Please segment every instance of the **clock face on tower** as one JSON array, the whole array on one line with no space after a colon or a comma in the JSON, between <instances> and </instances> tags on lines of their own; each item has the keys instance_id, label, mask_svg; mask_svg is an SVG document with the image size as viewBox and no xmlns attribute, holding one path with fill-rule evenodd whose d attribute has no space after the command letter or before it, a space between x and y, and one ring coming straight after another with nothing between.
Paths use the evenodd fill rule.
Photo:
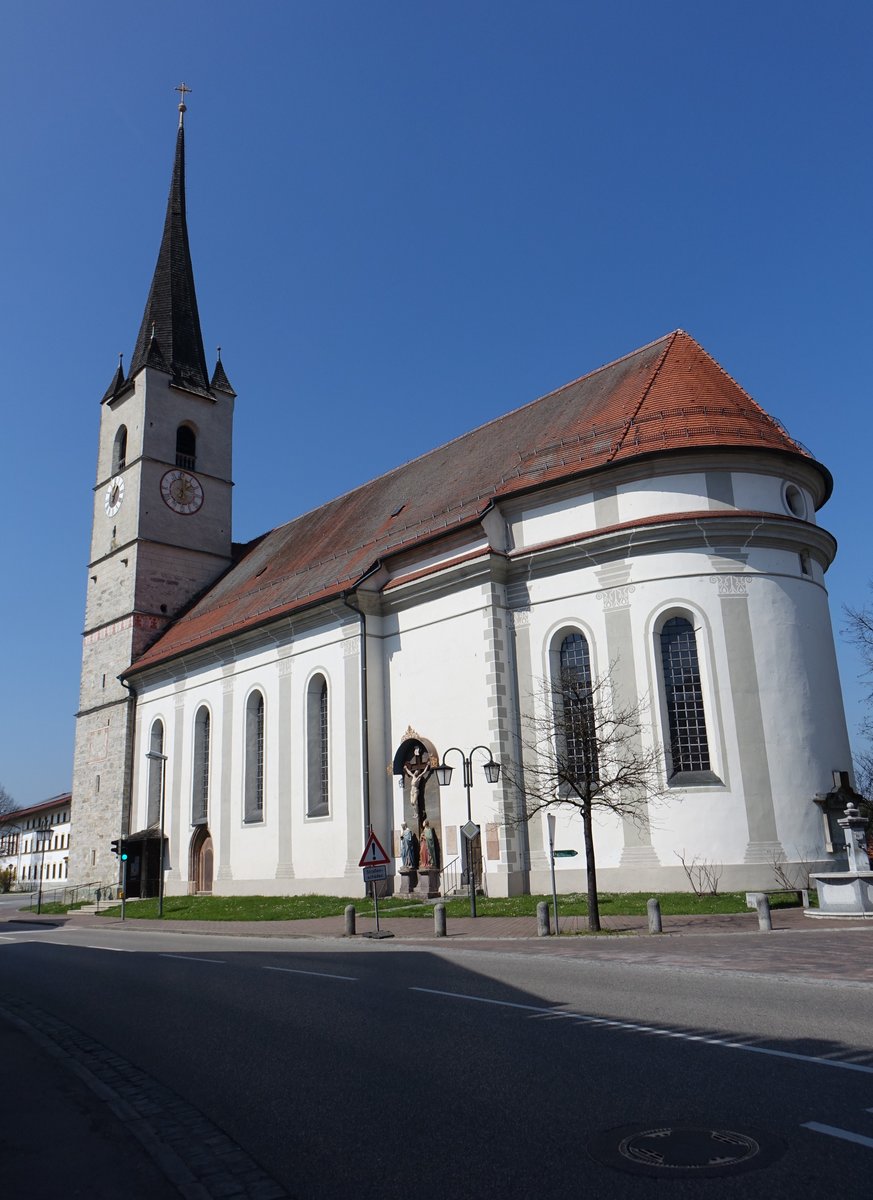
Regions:
<instances>
[{"instance_id":1,"label":"clock face on tower","mask_svg":"<svg viewBox=\"0 0 873 1200\"><path fill-rule=\"evenodd\" d=\"M177 513L188 515L197 512L202 505L204 497L202 485L195 476L181 469L173 469L166 472L161 480L160 488L162 497L167 506Z\"/></svg>"},{"instance_id":2,"label":"clock face on tower","mask_svg":"<svg viewBox=\"0 0 873 1200\"><path fill-rule=\"evenodd\" d=\"M124 480L121 476L117 476L110 481L105 493L104 500L104 506L105 512L108 517L112 517L117 514L121 506L124 495Z\"/></svg>"}]
</instances>

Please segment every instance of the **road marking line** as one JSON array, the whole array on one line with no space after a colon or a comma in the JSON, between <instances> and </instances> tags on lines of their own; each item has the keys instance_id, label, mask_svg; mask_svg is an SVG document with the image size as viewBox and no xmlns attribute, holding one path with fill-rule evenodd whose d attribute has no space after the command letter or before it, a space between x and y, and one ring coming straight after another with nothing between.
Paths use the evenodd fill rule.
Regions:
<instances>
[{"instance_id":1,"label":"road marking line","mask_svg":"<svg viewBox=\"0 0 873 1200\"><path fill-rule=\"evenodd\" d=\"M102 951L128 953L135 953L136 951L132 949L107 946L100 946L88 944L80 948L88 948ZM61 945L68 945L65 943L54 943ZM68 948L77 948L74 944Z\"/></svg>"},{"instance_id":2,"label":"road marking line","mask_svg":"<svg viewBox=\"0 0 873 1200\"><path fill-rule=\"evenodd\" d=\"M873 1076L873 1067L839 1060L818 1057L753 1045L728 1039L701 1035L694 1035L647 1025L591 1016L573 1011L567 1011L419 987L410 987L410 990L451 998L516 1009L554 1018L563 1018L585 1024L608 1027L633 1032L641 1032L668 1038L700 1043L801 1062L858 1072Z\"/></svg>"},{"instance_id":3,"label":"road marking line","mask_svg":"<svg viewBox=\"0 0 873 1200\"><path fill-rule=\"evenodd\" d=\"M825 1124L814 1122L808 1122L801 1125L801 1127L857 1144L873 1148L873 1138L858 1134Z\"/></svg>"},{"instance_id":4,"label":"road marking line","mask_svg":"<svg viewBox=\"0 0 873 1200\"><path fill-rule=\"evenodd\" d=\"M266 966L261 969L285 973L288 973L349 981L358 981L358 977L352 977L321 972L283 968Z\"/></svg>"},{"instance_id":5,"label":"road marking line","mask_svg":"<svg viewBox=\"0 0 873 1200\"><path fill-rule=\"evenodd\" d=\"M17 944L30 936L27 932L19 935L0 935L2 937ZM41 937L36 940L50 944L67 947L71 945L71 943L64 942L45 937Z\"/></svg>"},{"instance_id":6,"label":"road marking line","mask_svg":"<svg viewBox=\"0 0 873 1200\"><path fill-rule=\"evenodd\" d=\"M162 957L202 963L210 963L220 965L226 965L225 960L214 960L193 956L188 956L165 953L160 953L158 957Z\"/></svg>"},{"instance_id":7,"label":"road marking line","mask_svg":"<svg viewBox=\"0 0 873 1200\"><path fill-rule=\"evenodd\" d=\"M42 935L42 931L38 929L24 929L15 931L11 934L5 935L0 935L11 940L21 937L35 936ZM64 932L51 928L44 932L51 933Z\"/></svg>"}]
</instances>

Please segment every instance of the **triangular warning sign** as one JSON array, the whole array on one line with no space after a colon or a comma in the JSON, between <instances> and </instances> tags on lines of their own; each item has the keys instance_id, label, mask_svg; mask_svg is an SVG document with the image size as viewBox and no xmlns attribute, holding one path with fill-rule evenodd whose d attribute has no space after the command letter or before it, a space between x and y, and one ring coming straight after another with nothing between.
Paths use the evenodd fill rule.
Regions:
<instances>
[{"instance_id":1,"label":"triangular warning sign","mask_svg":"<svg viewBox=\"0 0 873 1200\"><path fill-rule=\"evenodd\" d=\"M371 832L365 847L363 854L359 863L360 867L385 865L389 864L390 860L388 855L376 836L375 833Z\"/></svg>"}]
</instances>

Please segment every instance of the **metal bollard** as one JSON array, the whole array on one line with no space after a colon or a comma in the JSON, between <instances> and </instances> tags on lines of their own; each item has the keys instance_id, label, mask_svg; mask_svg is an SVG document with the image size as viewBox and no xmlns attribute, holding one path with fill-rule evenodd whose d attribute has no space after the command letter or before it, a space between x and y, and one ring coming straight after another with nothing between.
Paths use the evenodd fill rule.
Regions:
<instances>
[{"instance_id":1,"label":"metal bollard","mask_svg":"<svg viewBox=\"0 0 873 1200\"><path fill-rule=\"evenodd\" d=\"M648 926L649 934L662 934L662 920L659 899L652 897L647 902Z\"/></svg>"},{"instance_id":2,"label":"metal bollard","mask_svg":"<svg viewBox=\"0 0 873 1200\"><path fill-rule=\"evenodd\" d=\"M772 931L772 923L769 899L766 894L761 893L756 898L756 906L759 926L759 930L764 931Z\"/></svg>"},{"instance_id":3,"label":"metal bollard","mask_svg":"<svg viewBox=\"0 0 873 1200\"><path fill-rule=\"evenodd\" d=\"M349 905L344 908L345 926L345 936L355 936L356 932L356 909L354 905Z\"/></svg>"},{"instance_id":4,"label":"metal bollard","mask_svg":"<svg viewBox=\"0 0 873 1200\"><path fill-rule=\"evenodd\" d=\"M550 935L550 927L549 908L548 903L544 901L540 901L537 905L537 935L540 937L546 937Z\"/></svg>"},{"instance_id":5,"label":"metal bollard","mask_svg":"<svg viewBox=\"0 0 873 1200\"><path fill-rule=\"evenodd\" d=\"M445 904L440 903L434 906L434 933L436 937L446 937L446 909Z\"/></svg>"}]
</instances>

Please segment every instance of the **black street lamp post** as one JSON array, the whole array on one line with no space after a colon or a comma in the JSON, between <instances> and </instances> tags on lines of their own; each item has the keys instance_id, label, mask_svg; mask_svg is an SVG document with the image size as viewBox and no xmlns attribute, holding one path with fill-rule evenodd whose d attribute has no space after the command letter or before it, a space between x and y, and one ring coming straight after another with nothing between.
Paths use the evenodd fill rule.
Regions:
<instances>
[{"instance_id":1,"label":"black street lamp post","mask_svg":"<svg viewBox=\"0 0 873 1200\"><path fill-rule=\"evenodd\" d=\"M45 853L53 831L50 825L47 823L36 830L36 838L41 855L39 878L38 901L37 914L41 915L41 908L45 859Z\"/></svg>"},{"instance_id":2,"label":"black street lamp post","mask_svg":"<svg viewBox=\"0 0 873 1200\"><path fill-rule=\"evenodd\" d=\"M471 806L471 799L473 755L480 749L488 755L488 760L483 766L487 781L493 784L499 781L500 765L487 747L479 745L473 748L467 756L457 747L450 747L443 753L443 760L435 769L440 787L449 786L454 768L445 762L448 753L456 752L461 756L463 767L463 780L466 791L467 815L467 822L462 831L467 841L467 867L471 915L476 918L476 886L473 867L472 842L479 832L479 826L472 823Z\"/></svg>"}]
</instances>

